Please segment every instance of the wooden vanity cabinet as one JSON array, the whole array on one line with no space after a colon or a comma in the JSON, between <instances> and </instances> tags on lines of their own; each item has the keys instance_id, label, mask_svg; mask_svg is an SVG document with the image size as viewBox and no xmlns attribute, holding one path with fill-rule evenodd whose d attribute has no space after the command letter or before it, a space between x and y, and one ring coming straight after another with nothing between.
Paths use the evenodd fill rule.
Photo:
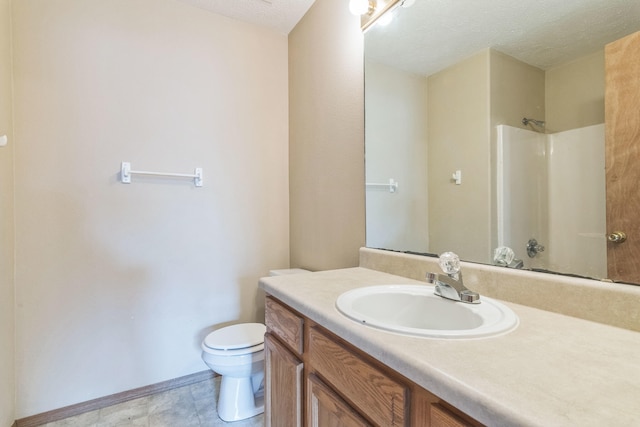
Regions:
<instances>
[{"instance_id":1,"label":"wooden vanity cabinet","mask_svg":"<svg viewBox=\"0 0 640 427\"><path fill-rule=\"evenodd\" d=\"M473 427L482 425L434 395L310 320L296 312L269 295L265 303L267 332L265 339L265 425L275 427L285 426L352 427L368 426Z\"/></svg>"}]
</instances>

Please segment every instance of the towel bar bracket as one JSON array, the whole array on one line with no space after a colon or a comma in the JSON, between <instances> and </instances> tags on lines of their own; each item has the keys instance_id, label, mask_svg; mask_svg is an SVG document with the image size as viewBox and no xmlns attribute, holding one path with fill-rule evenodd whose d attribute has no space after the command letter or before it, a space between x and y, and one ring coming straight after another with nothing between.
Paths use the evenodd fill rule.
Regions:
<instances>
[{"instance_id":1,"label":"towel bar bracket","mask_svg":"<svg viewBox=\"0 0 640 427\"><path fill-rule=\"evenodd\" d=\"M391 193L395 193L398 189L398 182L397 182L392 178L393 179L389 179L389 183L366 183L366 187L368 188L377 189L386 189Z\"/></svg>"}]
</instances>

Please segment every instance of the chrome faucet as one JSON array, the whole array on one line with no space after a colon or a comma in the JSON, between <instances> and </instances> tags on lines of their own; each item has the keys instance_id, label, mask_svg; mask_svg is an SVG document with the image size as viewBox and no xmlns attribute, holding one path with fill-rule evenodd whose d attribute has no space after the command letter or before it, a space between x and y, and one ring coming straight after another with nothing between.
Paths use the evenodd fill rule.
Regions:
<instances>
[{"instance_id":1,"label":"chrome faucet","mask_svg":"<svg viewBox=\"0 0 640 427\"><path fill-rule=\"evenodd\" d=\"M479 294L466 288L463 283L459 257L454 252L445 252L439 256L439 264L446 275L428 272L426 278L426 282L435 286L434 294L444 298L460 302L477 304L481 302Z\"/></svg>"}]
</instances>

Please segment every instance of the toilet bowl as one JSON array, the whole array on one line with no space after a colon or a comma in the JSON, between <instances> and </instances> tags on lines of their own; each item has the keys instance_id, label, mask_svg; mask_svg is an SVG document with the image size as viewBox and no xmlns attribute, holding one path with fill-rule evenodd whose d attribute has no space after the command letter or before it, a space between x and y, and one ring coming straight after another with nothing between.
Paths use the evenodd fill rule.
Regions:
<instances>
[{"instance_id":1,"label":"toilet bowl","mask_svg":"<svg viewBox=\"0 0 640 427\"><path fill-rule=\"evenodd\" d=\"M202 343L202 359L211 370L221 375L221 382L217 408L219 417L225 421L236 421L252 417L264 412L264 335L266 331L265 325L260 323L243 323L222 328L208 334Z\"/></svg>"}]
</instances>

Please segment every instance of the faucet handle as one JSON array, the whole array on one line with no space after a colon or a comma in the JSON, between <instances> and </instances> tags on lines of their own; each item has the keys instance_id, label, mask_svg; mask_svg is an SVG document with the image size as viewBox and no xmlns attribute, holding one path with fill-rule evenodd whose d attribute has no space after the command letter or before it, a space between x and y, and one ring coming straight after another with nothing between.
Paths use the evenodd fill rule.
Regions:
<instances>
[{"instance_id":1,"label":"faucet handle","mask_svg":"<svg viewBox=\"0 0 640 427\"><path fill-rule=\"evenodd\" d=\"M452 252L443 252L439 257L439 264L441 268L446 274L451 275L457 275L460 271L460 260L458 255Z\"/></svg>"},{"instance_id":2,"label":"faucet handle","mask_svg":"<svg viewBox=\"0 0 640 427\"><path fill-rule=\"evenodd\" d=\"M480 295L476 292L465 289L461 292L459 293L460 297L460 301L468 303L478 304L480 301Z\"/></svg>"},{"instance_id":3,"label":"faucet handle","mask_svg":"<svg viewBox=\"0 0 640 427\"><path fill-rule=\"evenodd\" d=\"M495 248L494 253L493 260L495 265L502 266L509 266L513 262L515 258L515 253L510 247L502 246Z\"/></svg>"}]
</instances>

